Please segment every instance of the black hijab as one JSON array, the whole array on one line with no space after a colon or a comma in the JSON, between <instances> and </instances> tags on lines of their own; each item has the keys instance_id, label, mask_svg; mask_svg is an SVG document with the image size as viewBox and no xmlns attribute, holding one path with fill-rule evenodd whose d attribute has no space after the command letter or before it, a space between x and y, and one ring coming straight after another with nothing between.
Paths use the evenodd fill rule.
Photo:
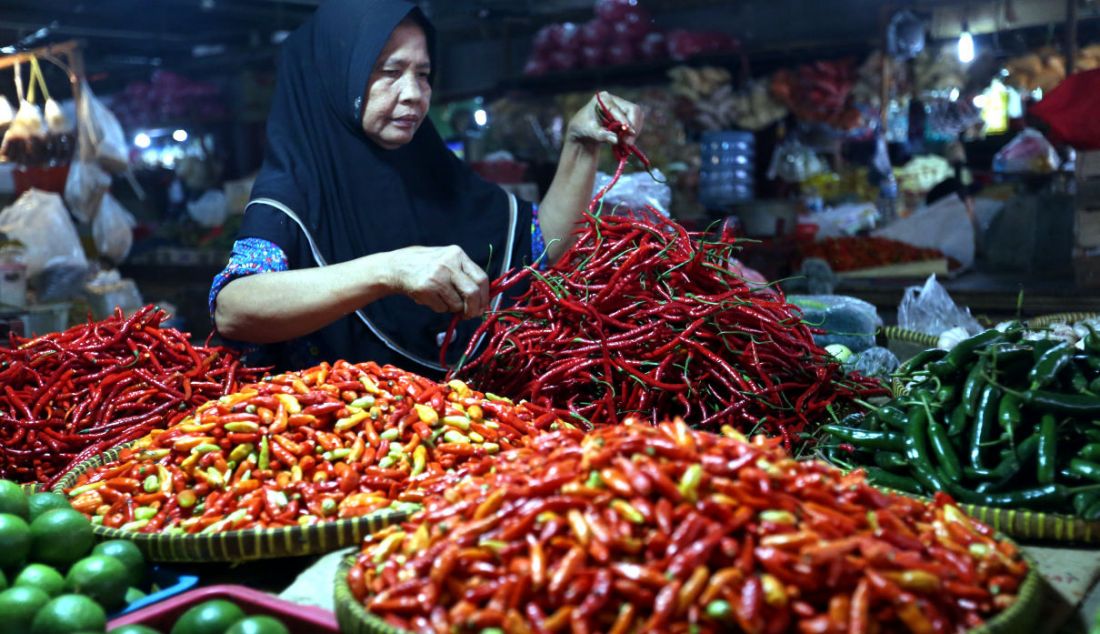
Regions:
<instances>
[{"instance_id":1,"label":"black hijab","mask_svg":"<svg viewBox=\"0 0 1100 634\"><path fill-rule=\"evenodd\" d=\"M252 191L252 200L272 199L293 211L308 231L323 262L330 264L413 245L431 246L458 245L493 278L500 274L507 243L512 238L511 268L530 260L530 207L522 204L512 224L509 199L502 189L479 178L445 146L430 120L425 120L409 144L394 150L385 150L367 138L361 127L364 92L373 68L394 27L411 15L425 30L435 67L434 30L418 8L401 0L325 0L310 19L283 43L274 99L268 122L268 144L264 163ZM320 358L389 363L427 374L437 374L440 369L414 362L395 347L418 358L438 362L438 333L445 331L453 315L436 313L403 296L391 296L373 303L310 336ZM281 246L292 269L318 265L306 234L287 214L270 205L253 203L248 207L238 238L259 237ZM448 355L449 365L457 360L477 324L474 320L464 322ZM273 363L286 363L287 355L275 348Z\"/></svg>"}]
</instances>

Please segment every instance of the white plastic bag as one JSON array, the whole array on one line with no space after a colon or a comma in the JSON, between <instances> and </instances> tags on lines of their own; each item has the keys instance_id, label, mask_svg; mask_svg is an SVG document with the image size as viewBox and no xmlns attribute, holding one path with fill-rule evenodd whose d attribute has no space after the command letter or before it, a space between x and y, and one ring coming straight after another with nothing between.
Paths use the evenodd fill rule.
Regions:
<instances>
[{"instance_id":1,"label":"white plastic bag","mask_svg":"<svg viewBox=\"0 0 1100 634\"><path fill-rule=\"evenodd\" d=\"M32 277L48 269L69 267L87 270L88 263L74 225L59 195L31 188L9 206L0 211L0 232L23 243L28 251L26 255L28 275Z\"/></svg>"},{"instance_id":2,"label":"white plastic bag","mask_svg":"<svg viewBox=\"0 0 1100 634\"><path fill-rule=\"evenodd\" d=\"M228 215L227 197L220 189L212 189L207 191L197 200L187 204L188 215L201 226L211 228L221 226L225 221Z\"/></svg>"},{"instance_id":3,"label":"white plastic bag","mask_svg":"<svg viewBox=\"0 0 1100 634\"><path fill-rule=\"evenodd\" d=\"M1054 171L1058 168L1060 161L1057 152L1048 140L1038 131L1032 128L1026 128L1018 134L994 156L993 163L994 172L1009 173L1049 173Z\"/></svg>"},{"instance_id":4,"label":"white plastic bag","mask_svg":"<svg viewBox=\"0 0 1100 634\"><path fill-rule=\"evenodd\" d=\"M872 235L895 240L923 248L934 248L960 262L963 268L971 267L975 259L975 231L963 202L956 194L941 199L929 206L873 232Z\"/></svg>"},{"instance_id":5,"label":"white plastic bag","mask_svg":"<svg viewBox=\"0 0 1100 634\"><path fill-rule=\"evenodd\" d=\"M128 167L128 145L122 127L115 115L96 97L85 80L82 84L77 107L77 123L81 139L80 157L85 160L94 160L109 172L124 172Z\"/></svg>"},{"instance_id":6,"label":"white plastic bag","mask_svg":"<svg viewBox=\"0 0 1100 634\"><path fill-rule=\"evenodd\" d=\"M616 206L621 205L632 210L639 211L648 206L653 208L666 217L670 216L671 189L660 170L653 169L653 176L644 171L622 175L614 187L607 191L603 199L604 207L608 212ZM598 172L594 183L593 196L610 182L612 176L603 172Z\"/></svg>"},{"instance_id":7,"label":"white plastic bag","mask_svg":"<svg viewBox=\"0 0 1100 634\"><path fill-rule=\"evenodd\" d=\"M103 195L99 210L92 223L92 231L94 243L100 256L110 260L115 263L121 263L129 253L133 240L133 227L136 223L134 217L118 203L116 199L108 193Z\"/></svg>"},{"instance_id":8,"label":"white plastic bag","mask_svg":"<svg viewBox=\"0 0 1100 634\"><path fill-rule=\"evenodd\" d=\"M111 184L111 177L93 160L76 159L71 163L64 190L64 199L73 215L81 222L86 224L91 221L100 207L102 201Z\"/></svg>"},{"instance_id":9,"label":"white plastic bag","mask_svg":"<svg viewBox=\"0 0 1100 634\"><path fill-rule=\"evenodd\" d=\"M938 336L947 330L958 327L964 328L969 334L976 334L982 330L980 324L971 316L969 309L960 307L955 304L944 287L938 282L934 273L926 281L923 287L909 287L905 291L898 310L898 323L900 327L909 330Z\"/></svg>"},{"instance_id":10,"label":"white plastic bag","mask_svg":"<svg viewBox=\"0 0 1100 634\"><path fill-rule=\"evenodd\" d=\"M21 100L20 105L4 137L3 142L0 146L0 154L7 160L14 163L29 164L40 162L44 158L45 150L45 136L46 130L41 111L38 107L26 100Z\"/></svg>"}]
</instances>

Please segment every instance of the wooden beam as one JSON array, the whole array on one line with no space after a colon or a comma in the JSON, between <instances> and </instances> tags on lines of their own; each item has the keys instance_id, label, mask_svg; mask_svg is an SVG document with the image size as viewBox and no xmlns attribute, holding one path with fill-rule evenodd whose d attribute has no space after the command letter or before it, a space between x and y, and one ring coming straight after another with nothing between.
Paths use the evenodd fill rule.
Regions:
<instances>
[{"instance_id":1,"label":"wooden beam","mask_svg":"<svg viewBox=\"0 0 1100 634\"><path fill-rule=\"evenodd\" d=\"M1067 12L1065 42L1066 71L1067 75L1075 73L1076 56L1078 51L1077 33L1078 29L1078 5L1077 0L1066 0Z\"/></svg>"},{"instance_id":2,"label":"wooden beam","mask_svg":"<svg viewBox=\"0 0 1100 634\"><path fill-rule=\"evenodd\" d=\"M71 58L78 49L80 45L79 41L73 40L68 41L10 54L0 57L0 69L6 68L29 61L33 58L39 57L50 56L56 57L63 56Z\"/></svg>"}]
</instances>

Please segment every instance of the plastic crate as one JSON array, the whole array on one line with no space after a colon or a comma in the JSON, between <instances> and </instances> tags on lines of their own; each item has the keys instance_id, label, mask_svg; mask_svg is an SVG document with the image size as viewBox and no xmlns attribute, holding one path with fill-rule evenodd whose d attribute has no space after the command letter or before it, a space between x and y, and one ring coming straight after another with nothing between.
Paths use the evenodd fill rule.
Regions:
<instances>
[{"instance_id":1,"label":"plastic crate","mask_svg":"<svg viewBox=\"0 0 1100 634\"><path fill-rule=\"evenodd\" d=\"M198 576L181 574L165 567L153 565L150 570L149 577L150 586L156 590L149 593L144 597L129 604L112 616L119 616L131 613L151 605L161 602L190 590L198 584Z\"/></svg>"},{"instance_id":2,"label":"plastic crate","mask_svg":"<svg viewBox=\"0 0 1100 634\"><path fill-rule=\"evenodd\" d=\"M292 634L339 633L339 628L334 614L319 608L291 603L262 592L238 585L216 585L195 589L113 619L108 624L108 630L126 625L141 624L167 632L181 615L195 605L215 599L223 599L238 604L247 615L270 615L282 621Z\"/></svg>"}]
</instances>

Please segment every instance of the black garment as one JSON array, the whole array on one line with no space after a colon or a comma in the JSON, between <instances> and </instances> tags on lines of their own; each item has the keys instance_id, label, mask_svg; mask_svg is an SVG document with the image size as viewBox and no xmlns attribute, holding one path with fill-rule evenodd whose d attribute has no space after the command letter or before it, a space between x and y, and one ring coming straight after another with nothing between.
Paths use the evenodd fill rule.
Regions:
<instances>
[{"instance_id":1,"label":"black garment","mask_svg":"<svg viewBox=\"0 0 1100 634\"><path fill-rule=\"evenodd\" d=\"M306 227L324 261L330 264L413 245L431 246L458 245L493 278L500 274L507 243L513 241L509 267L524 265L530 252L530 206L522 203L512 224L508 195L499 187L484 181L448 150L430 121L426 119L409 145L389 151L370 141L360 127L364 93L374 64L396 24L411 14L424 28L434 58L434 31L419 10L402 0L325 0L312 17L283 43L274 101L268 123L268 146L263 166L252 192L252 200L271 199L292 210ZM453 315L435 313L403 296L391 296L370 304L360 311L390 342L424 360L439 361L438 333L445 331ZM323 358L390 363L425 374L439 373L397 352L372 333L360 315L352 314L322 329L317 337ZM284 249L292 269L317 265L308 240L298 224L273 206L253 203L248 207L238 238L254 237L271 241ZM476 327L477 320L464 321L447 360L454 364ZM274 347L273 363L280 364L279 346Z\"/></svg>"}]
</instances>

